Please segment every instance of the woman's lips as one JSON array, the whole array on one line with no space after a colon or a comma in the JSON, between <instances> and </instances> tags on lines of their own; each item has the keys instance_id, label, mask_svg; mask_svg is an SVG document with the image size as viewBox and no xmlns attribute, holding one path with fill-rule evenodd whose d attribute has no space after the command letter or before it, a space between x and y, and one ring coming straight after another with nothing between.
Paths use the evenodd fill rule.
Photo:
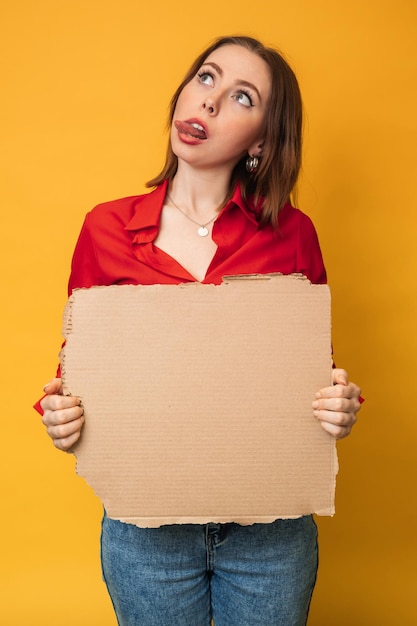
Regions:
<instances>
[{"instance_id":1,"label":"woman's lips","mask_svg":"<svg viewBox=\"0 0 417 626\"><path fill-rule=\"evenodd\" d=\"M203 140L207 139L207 134L203 126L199 123L195 121L181 121L175 120L174 123L175 127L179 133L182 133L196 139Z\"/></svg>"}]
</instances>

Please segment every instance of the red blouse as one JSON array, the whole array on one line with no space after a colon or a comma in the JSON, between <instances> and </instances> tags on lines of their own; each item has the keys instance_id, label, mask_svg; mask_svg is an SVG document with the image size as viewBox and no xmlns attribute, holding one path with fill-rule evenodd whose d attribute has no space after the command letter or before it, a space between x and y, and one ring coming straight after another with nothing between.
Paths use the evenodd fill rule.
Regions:
<instances>
[{"instance_id":1,"label":"red blouse","mask_svg":"<svg viewBox=\"0 0 417 626\"><path fill-rule=\"evenodd\" d=\"M194 277L174 259L153 244L158 232L160 218L168 183L166 182L150 193L100 204L87 214L74 253L69 284L69 294L75 288L117 284L174 284L195 281ZM212 237L218 248L202 282L219 284L225 275L280 272L284 274L302 273L314 283L326 283L326 274L316 232L310 218L289 204L285 205L279 215L279 232L270 226L259 227L253 207L245 205L238 186L214 223Z\"/></svg>"}]
</instances>

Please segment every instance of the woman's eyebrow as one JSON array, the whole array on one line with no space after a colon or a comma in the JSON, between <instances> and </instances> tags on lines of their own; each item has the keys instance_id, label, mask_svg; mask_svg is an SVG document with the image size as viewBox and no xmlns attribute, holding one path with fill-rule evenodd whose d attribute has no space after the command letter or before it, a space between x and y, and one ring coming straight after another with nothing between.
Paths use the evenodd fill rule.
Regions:
<instances>
[{"instance_id":1,"label":"woman's eyebrow","mask_svg":"<svg viewBox=\"0 0 417 626\"><path fill-rule=\"evenodd\" d=\"M255 85L245 80L241 79L237 79L235 82L236 85L240 85L248 87L254 90L257 94L260 100L262 100L261 96L259 92L259 91ZM213 67L220 76L222 77L224 73L220 66L213 62L206 62L202 64L204 65L202 66L207 65Z\"/></svg>"},{"instance_id":2,"label":"woman's eyebrow","mask_svg":"<svg viewBox=\"0 0 417 626\"><path fill-rule=\"evenodd\" d=\"M213 62L205 62L201 65L208 65L214 68L220 76L223 76L223 71L220 66Z\"/></svg>"}]
</instances>

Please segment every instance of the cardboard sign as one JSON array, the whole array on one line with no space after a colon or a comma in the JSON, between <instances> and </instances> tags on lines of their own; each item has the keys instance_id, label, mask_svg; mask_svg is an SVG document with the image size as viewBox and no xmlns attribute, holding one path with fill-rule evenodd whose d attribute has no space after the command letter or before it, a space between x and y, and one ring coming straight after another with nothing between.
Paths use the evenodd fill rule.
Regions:
<instances>
[{"instance_id":1,"label":"cardboard sign","mask_svg":"<svg viewBox=\"0 0 417 626\"><path fill-rule=\"evenodd\" d=\"M75 447L78 474L86 479L103 503L110 517L145 527L176 523L234 522L248 524L310 514L333 515L337 463L335 443L312 415L311 403L317 390L331 384L330 292L327 285L313 285L301 276L266 275L226 278L220 286L198 284L94 287L75 291L68 302L64 318L65 347L60 355L65 393L81 396L86 418L80 442Z\"/></svg>"}]
</instances>

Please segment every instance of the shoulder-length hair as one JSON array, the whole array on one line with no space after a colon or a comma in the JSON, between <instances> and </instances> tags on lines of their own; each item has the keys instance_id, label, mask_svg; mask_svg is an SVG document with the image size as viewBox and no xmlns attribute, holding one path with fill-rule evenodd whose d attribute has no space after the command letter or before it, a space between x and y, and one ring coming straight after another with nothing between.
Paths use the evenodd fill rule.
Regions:
<instances>
[{"instance_id":1,"label":"shoulder-length hair","mask_svg":"<svg viewBox=\"0 0 417 626\"><path fill-rule=\"evenodd\" d=\"M271 77L271 92L265 125L264 142L260 163L255 172L248 174L245 166L246 156L239 161L233 171L229 192L231 195L236 183L240 183L243 199L247 200L250 195L254 196L254 201L260 212L260 224L272 223L277 228L279 212L294 191L301 165L302 141L302 104L300 90L295 74L284 58L277 50L265 46L259 41L253 38L244 36L219 37L205 50L195 60L171 99L169 113L168 126L171 126L177 101L182 90L195 76L209 55L221 46L230 45L239 45L256 54L265 61L269 68ZM147 187L160 185L166 178L172 179L177 171L178 162L169 142L165 164L159 175L147 182Z\"/></svg>"}]
</instances>

